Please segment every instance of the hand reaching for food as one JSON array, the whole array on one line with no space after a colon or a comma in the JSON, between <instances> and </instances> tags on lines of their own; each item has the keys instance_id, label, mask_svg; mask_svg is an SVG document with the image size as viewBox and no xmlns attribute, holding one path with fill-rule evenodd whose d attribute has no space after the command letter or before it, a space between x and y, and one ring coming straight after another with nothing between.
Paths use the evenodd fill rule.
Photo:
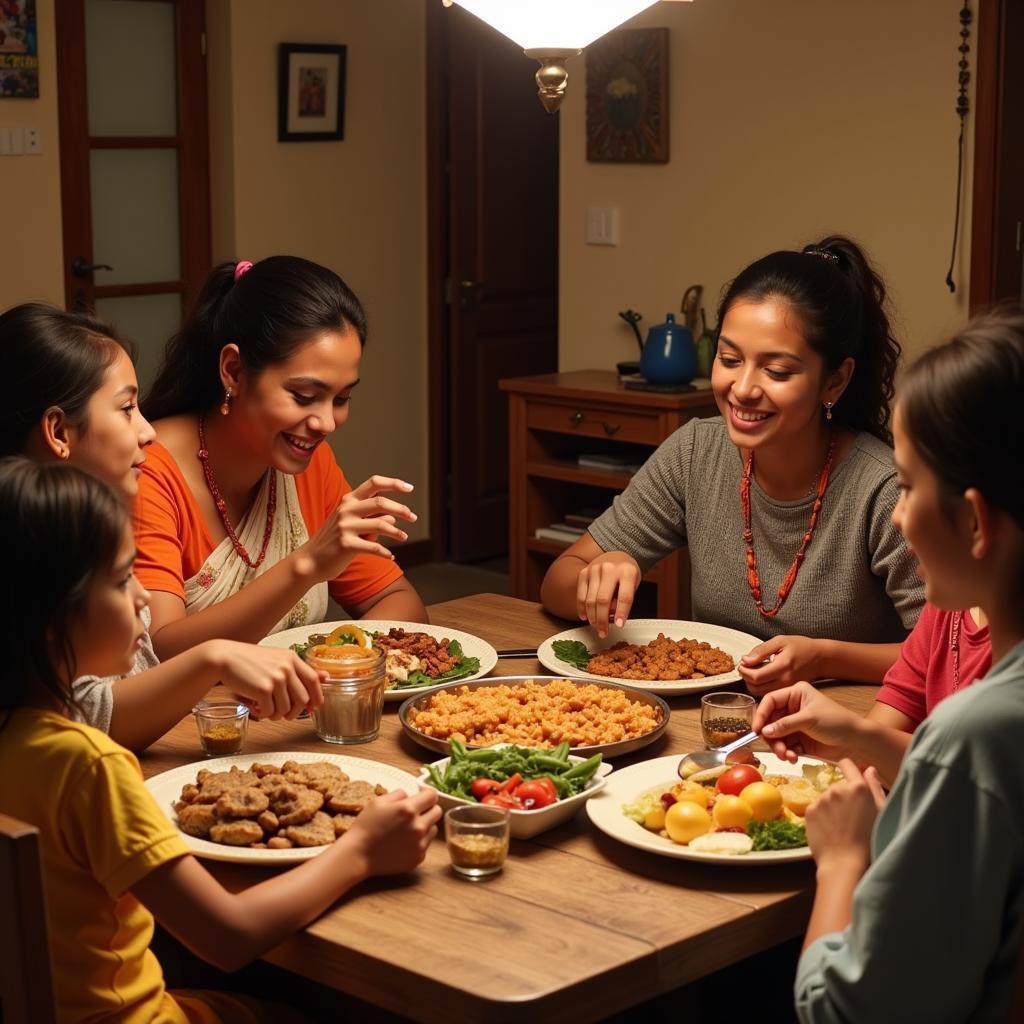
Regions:
<instances>
[{"instance_id":1,"label":"hand reaching for food","mask_svg":"<svg viewBox=\"0 0 1024 1024\"><path fill-rule=\"evenodd\" d=\"M409 507L384 496L385 492L411 492L414 486L400 479L374 475L346 494L318 531L299 551L313 561L313 576L319 581L335 579L358 554L374 554L393 560L393 553L376 539L382 535L401 542L409 537L397 524L399 519L412 523L418 518Z\"/></svg>"},{"instance_id":2,"label":"hand reaching for food","mask_svg":"<svg viewBox=\"0 0 1024 1024\"><path fill-rule=\"evenodd\" d=\"M366 865L366 874L372 876L397 874L412 870L421 863L430 844L436 836L442 812L437 803L437 791L426 786L411 797L400 791L393 791L371 801L355 821L342 840Z\"/></svg>"},{"instance_id":3,"label":"hand reaching for food","mask_svg":"<svg viewBox=\"0 0 1024 1024\"><path fill-rule=\"evenodd\" d=\"M619 627L623 626L628 618L642 574L638 564L633 557L622 551L605 552L593 560L578 573L576 598L578 618L588 621L602 638L607 636L609 627L612 622Z\"/></svg>"},{"instance_id":4,"label":"hand reaching for food","mask_svg":"<svg viewBox=\"0 0 1024 1024\"><path fill-rule=\"evenodd\" d=\"M860 718L804 681L787 688L777 690L764 696L755 711L752 728L770 743L776 756L795 763L798 757L806 755L834 761L850 755L854 737Z\"/></svg>"},{"instance_id":5,"label":"hand reaching for food","mask_svg":"<svg viewBox=\"0 0 1024 1024\"><path fill-rule=\"evenodd\" d=\"M209 641L211 661L216 666L222 683L250 706L254 717L266 719L293 719L303 711L318 708L323 702L321 683L327 675L313 669L292 651L260 646L228 640Z\"/></svg>"},{"instance_id":6,"label":"hand reaching for food","mask_svg":"<svg viewBox=\"0 0 1024 1024\"><path fill-rule=\"evenodd\" d=\"M752 694L761 695L786 686L791 686L799 681L816 678L819 643L816 639L803 636L779 635L768 640L754 648L740 660L737 669Z\"/></svg>"}]
</instances>

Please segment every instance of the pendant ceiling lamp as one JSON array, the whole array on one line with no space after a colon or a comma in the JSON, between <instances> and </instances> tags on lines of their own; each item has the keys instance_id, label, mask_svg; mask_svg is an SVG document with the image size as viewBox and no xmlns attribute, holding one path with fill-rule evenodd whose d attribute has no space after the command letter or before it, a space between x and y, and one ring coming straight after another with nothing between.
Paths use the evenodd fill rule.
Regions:
<instances>
[{"instance_id":1,"label":"pendant ceiling lamp","mask_svg":"<svg viewBox=\"0 0 1024 1024\"><path fill-rule=\"evenodd\" d=\"M540 101L548 112L557 111L565 92L568 76L564 61L579 54L585 46L654 4L658 0L442 0L446 7L456 3L521 46L526 54L541 64L536 76Z\"/></svg>"}]
</instances>

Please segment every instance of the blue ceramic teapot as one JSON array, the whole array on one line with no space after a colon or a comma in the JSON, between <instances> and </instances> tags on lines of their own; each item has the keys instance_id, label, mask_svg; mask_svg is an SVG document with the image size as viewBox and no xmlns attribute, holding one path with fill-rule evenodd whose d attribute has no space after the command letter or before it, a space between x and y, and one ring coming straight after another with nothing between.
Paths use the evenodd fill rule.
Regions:
<instances>
[{"instance_id":1,"label":"blue ceramic teapot","mask_svg":"<svg viewBox=\"0 0 1024 1024\"><path fill-rule=\"evenodd\" d=\"M641 374L652 383L667 385L678 385L689 383L697 373L697 358L694 338L690 328L676 323L673 313L668 313L665 323L650 328L643 349L640 365Z\"/></svg>"}]
</instances>

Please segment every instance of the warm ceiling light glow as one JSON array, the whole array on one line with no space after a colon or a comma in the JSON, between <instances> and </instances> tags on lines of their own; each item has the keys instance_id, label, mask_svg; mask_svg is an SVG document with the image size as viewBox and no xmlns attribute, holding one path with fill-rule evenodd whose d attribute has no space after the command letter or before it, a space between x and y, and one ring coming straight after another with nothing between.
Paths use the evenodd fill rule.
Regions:
<instances>
[{"instance_id":1,"label":"warm ceiling light glow","mask_svg":"<svg viewBox=\"0 0 1024 1024\"><path fill-rule=\"evenodd\" d=\"M657 0L455 0L458 4L514 41L525 50L580 50L615 27L653 5Z\"/></svg>"},{"instance_id":2,"label":"warm ceiling light glow","mask_svg":"<svg viewBox=\"0 0 1024 1024\"><path fill-rule=\"evenodd\" d=\"M537 60L541 66L535 75L540 101L549 113L557 110L564 96L568 78L565 62L568 58L579 54L583 48L614 28L655 4L658 0L442 0L446 7L455 2L521 46L527 55Z\"/></svg>"}]
</instances>

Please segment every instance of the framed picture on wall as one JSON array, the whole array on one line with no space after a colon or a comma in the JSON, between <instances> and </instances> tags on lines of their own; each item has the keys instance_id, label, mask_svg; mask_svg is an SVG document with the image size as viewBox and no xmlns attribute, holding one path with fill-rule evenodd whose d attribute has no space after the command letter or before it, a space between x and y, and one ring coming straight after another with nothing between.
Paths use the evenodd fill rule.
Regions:
<instances>
[{"instance_id":1,"label":"framed picture on wall","mask_svg":"<svg viewBox=\"0 0 1024 1024\"><path fill-rule=\"evenodd\" d=\"M615 30L586 49L586 160L594 162L641 162L664 163L669 161L668 83L668 46L669 30L665 28Z\"/></svg>"},{"instance_id":2,"label":"framed picture on wall","mask_svg":"<svg viewBox=\"0 0 1024 1024\"><path fill-rule=\"evenodd\" d=\"M344 117L346 45L281 43L279 47L278 74L279 97L278 142L341 140L344 136Z\"/></svg>"}]
</instances>

